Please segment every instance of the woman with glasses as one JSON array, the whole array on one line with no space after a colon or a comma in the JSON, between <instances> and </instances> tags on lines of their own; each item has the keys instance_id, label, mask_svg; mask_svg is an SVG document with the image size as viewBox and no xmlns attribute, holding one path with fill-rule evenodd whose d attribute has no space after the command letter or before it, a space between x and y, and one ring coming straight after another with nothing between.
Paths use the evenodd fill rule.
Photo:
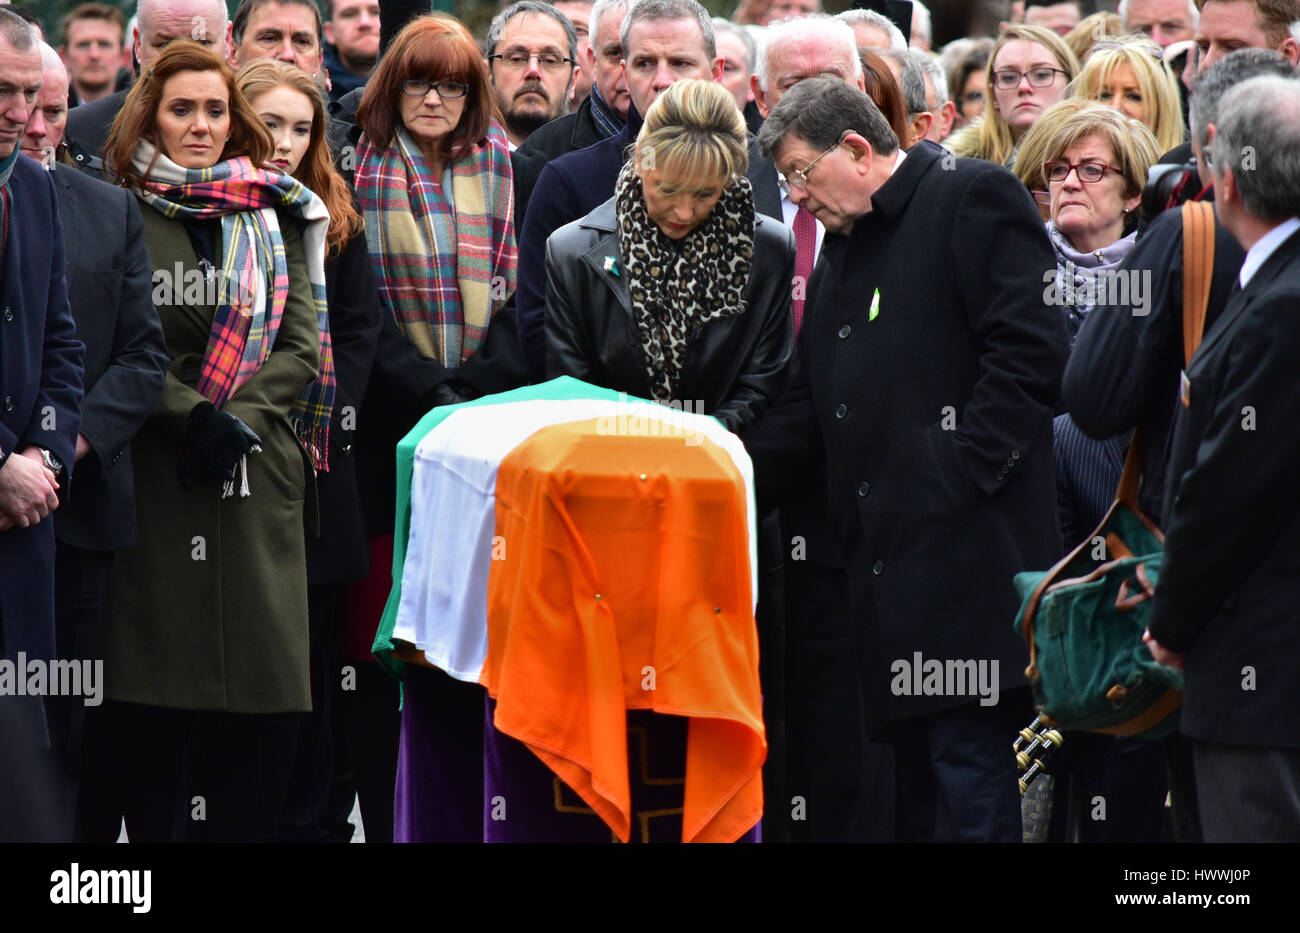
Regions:
<instances>
[{"instance_id":1,"label":"woman with glasses","mask_svg":"<svg viewBox=\"0 0 1300 933\"><path fill-rule=\"evenodd\" d=\"M1145 126L1111 108L1088 101L1065 101L1048 111L1041 120L1044 137L1039 181L1050 194L1047 230L1057 257L1057 286L1072 341L1089 310L1105 298L1100 289L1133 248L1142 189L1149 168L1158 160L1160 152L1153 135ZM1026 149L1037 148L1038 125L1026 140Z\"/></svg>"},{"instance_id":2,"label":"woman with glasses","mask_svg":"<svg viewBox=\"0 0 1300 933\"><path fill-rule=\"evenodd\" d=\"M568 375L640 398L691 403L691 410L712 415L737 434L752 425L779 393L792 344L791 291L795 252L792 235L784 226L756 214L747 177L747 128L731 96L716 82L687 80L674 83L651 106L611 199L585 217L558 230L548 239L546 341L548 376ZM790 184L804 183L799 173L790 173Z\"/></svg>"},{"instance_id":3,"label":"woman with glasses","mask_svg":"<svg viewBox=\"0 0 1300 933\"><path fill-rule=\"evenodd\" d=\"M1031 26L1015 25L1007 28L994 45L985 82L985 109L981 119L951 137L949 147L956 155L986 159L1010 167L1014 161L1015 150L1021 139L1043 112L1062 99L1067 86L1079 70L1078 61L1059 35L1049 30Z\"/></svg>"},{"instance_id":4,"label":"woman with glasses","mask_svg":"<svg viewBox=\"0 0 1300 933\"><path fill-rule=\"evenodd\" d=\"M1057 307L1067 322L1072 345L1088 314L1142 314L1150 311L1150 284L1122 265L1135 244L1138 209L1147 172L1160 156L1156 140L1145 126L1114 109L1090 101L1068 100L1048 110L1026 135L1021 152L1042 151L1037 182L1049 192L1050 218L1046 226L1057 259L1056 277L1045 284L1044 301ZM1069 796L1073 807L1103 794L1113 803L1106 824L1084 825L1085 841L1134 842L1158 840L1167 785L1157 746L1144 740L1081 734L1067 742L1058 761L1053 810L1064 813ZM1084 435L1067 412L1053 419L1053 442L1059 518L1064 551L1072 550L1098 527L1116 493L1129 436L1099 440ZM1045 136L1041 149L1035 136Z\"/></svg>"},{"instance_id":5,"label":"woman with glasses","mask_svg":"<svg viewBox=\"0 0 1300 933\"><path fill-rule=\"evenodd\" d=\"M1128 37L1117 39L1107 39L1097 43L1087 63L1067 90L1067 97L1100 102L1142 123L1155 135L1160 152L1167 152L1184 143L1185 130L1177 81L1169 66L1163 61L1160 47L1144 37Z\"/></svg>"},{"instance_id":6,"label":"woman with glasses","mask_svg":"<svg viewBox=\"0 0 1300 933\"><path fill-rule=\"evenodd\" d=\"M384 319L375 364L357 419L358 472L370 536L371 576L353 585L349 597L349 654L367 656L391 585L397 443L430 408L523 385L525 372L513 314L503 307L515 288L516 246L513 229L513 184L507 139L500 125L486 63L473 37L455 17L436 13L412 20L396 35L371 76L358 109L355 186ZM482 839L481 813L472 806L444 807L445 799L481 800L483 696L477 687L408 665L399 765L391 758L387 738L379 742L385 764L396 769L398 807L394 810L394 839L401 841ZM359 679L376 679L375 691L387 690L394 716L398 699L391 680L372 663L358 668ZM436 772L450 796L436 802L416 792ZM371 719L376 737L394 727L375 710ZM412 724L409 714L418 709L437 709L438 716Z\"/></svg>"}]
</instances>

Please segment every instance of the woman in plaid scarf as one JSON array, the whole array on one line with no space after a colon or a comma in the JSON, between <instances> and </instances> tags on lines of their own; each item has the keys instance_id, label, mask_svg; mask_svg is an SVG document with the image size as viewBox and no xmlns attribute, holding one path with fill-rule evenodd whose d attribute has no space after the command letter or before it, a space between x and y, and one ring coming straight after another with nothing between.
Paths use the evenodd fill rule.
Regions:
<instances>
[{"instance_id":1,"label":"woman in plaid scarf","mask_svg":"<svg viewBox=\"0 0 1300 933\"><path fill-rule=\"evenodd\" d=\"M106 690L99 727L114 743L108 794L116 794L132 841L270 839L289 772L299 714L311 708L303 515L316 519L314 468L325 469L334 381L324 290L323 261L329 216L320 199L292 178L262 168L273 155L269 133L234 85L234 73L218 55L194 42L171 43L133 88L113 126L104 159L116 179L139 196L153 274L153 299L172 356L163 397L133 445L140 546L116 555L102 645Z\"/></svg>"}]
</instances>

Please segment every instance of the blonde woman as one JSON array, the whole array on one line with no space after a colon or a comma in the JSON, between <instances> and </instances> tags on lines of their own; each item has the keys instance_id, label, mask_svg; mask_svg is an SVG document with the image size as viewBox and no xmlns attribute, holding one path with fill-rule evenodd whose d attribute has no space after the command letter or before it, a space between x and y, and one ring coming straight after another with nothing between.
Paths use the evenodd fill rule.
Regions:
<instances>
[{"instance_id":1,"label":"blonde woman","mask_svg":"<svg viewBox=\"0 0 1300 933\"><path fill-rule=\"evenodd\" d=\"M986 159L1009 167L1013 164L1016 148L1027 131L1046 110L1063 98L1066 88L1079 72L1078 60L1060 36L1048 29L1013 24L1002 33L994 46L985 80L985 108L982 118L949 139L949 146L956 155Z\"/></svg>"},{"instance_id":2,"label":"blonde woman","mask_svg":"<svg viewBox=\"0 0 1300 933\"><path fill-rule=\"evenodd\" d=\"M1067 90L1066 98L1096 101L1144 124L1155 136L1160 152L1166 152L1184 143L1185 134L1176 77L1162 59L1160 47L1142 37L1103 40L1096 45L1087 63Z\"/></svg>"},{"instance_id":3,"label":"blonde woman","mask_svg":"<svg viewBox=\"0 0 1300 933\"><path fill-rule=\"evenodd\" d=\"M686 79L672 84L651 106L636 141L634 153L618 179L614 197L583 218L556 231L547 242L547 375L570 375L604 387L663 402L690 399L738 434L751 425L776 398L792 344L791 291L795 252L792 234L778 222L755 215L747 168L746 127L730 95L717 83Z\"/></svg>"}]
</instances>

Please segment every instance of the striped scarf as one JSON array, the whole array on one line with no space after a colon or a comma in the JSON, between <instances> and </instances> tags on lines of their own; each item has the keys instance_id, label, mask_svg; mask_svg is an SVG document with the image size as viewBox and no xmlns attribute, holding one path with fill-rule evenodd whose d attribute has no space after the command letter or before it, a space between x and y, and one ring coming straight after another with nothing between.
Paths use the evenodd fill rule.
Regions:
<instances>
[{"instance_id":1,"label":"striped scarf","mask_svg":"<svg viewBox=\"0 0 1300 933\"><path fill-rule=\"evenodd\" d=\"M391 147L375 149L364 135L359 142L355 186L382 300L405 335L421 354L453 369L471 356L483 342L490 320L514 290L517 257L513 225L513 180L507 140L495 122L488 130L486 143L475 146L471 153L451 165L451 201L404 127L399 127Z\"/></svg>"},{"instance_id":2,"label":"striped scarf","mask_svg":"<svg viewBox=\"0 0 1300 933\"><path fill-rule=\"evenodd\" d=\"M303 239L320 338L319 375L294 401L289 418L318 470L328 470L328 433L336 386L325 289L324 260L329 214L322 200L292 177L257 168L245 157L222 161L208 169L183 169L143 139L134 151L133 164L149 182L139 194L144 201L165 216L199 220L220 217L222 229L220 295L196 389L218 409L263 365L273 348L290 287L284 245L275 208L284 208L306 221Z\"/></svg>"}]
</instances>

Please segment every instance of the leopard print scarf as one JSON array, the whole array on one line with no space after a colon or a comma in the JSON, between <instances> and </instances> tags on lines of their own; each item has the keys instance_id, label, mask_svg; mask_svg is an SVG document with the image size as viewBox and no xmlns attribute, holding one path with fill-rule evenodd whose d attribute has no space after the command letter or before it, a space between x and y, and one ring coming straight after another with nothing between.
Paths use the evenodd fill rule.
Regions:
<instances>
[{"instance_id":1,"label":"leopard print scarf","mask_svg":"<svg viewBox=\"0 0 1300 933\"><path fill-rule=\"evenodd\" d=\"M644 200L642 181L630 161L621 172L616 188L619 245L627 275L633 316L638 329L653 399L665 403L673 400L689 345L708 322L745 312L743 295L751 267L755 219L751 184L745 176L734 177L709 215L688 236L677 242L664 235L649 217Z\"/></svg>"}]
</instances>

